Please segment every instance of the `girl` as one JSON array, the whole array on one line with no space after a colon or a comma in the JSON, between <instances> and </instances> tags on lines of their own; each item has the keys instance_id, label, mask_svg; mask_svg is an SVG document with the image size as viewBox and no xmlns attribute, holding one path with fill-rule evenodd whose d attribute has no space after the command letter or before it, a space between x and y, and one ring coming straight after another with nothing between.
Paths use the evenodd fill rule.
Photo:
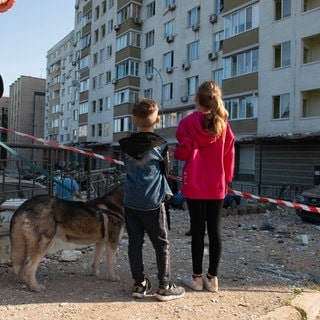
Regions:
<instances>
[{"instance_id":1,"label":"girl","mask_svg":"<svg viewBox=\"0 0 320 320\"><path fill-rule=\"evenodd\" d=\"M214 81L205 81L199 87L195 99L197 110L180 121L176 133L178 145L174 152L174 157L179 160L185 161L182 178L182 193L187 200L190 217L192 238L191 245L193 273L191 277L184 278L182 283L195 290L202 290L204 286L209 291L218 292L218 269L221 253L221 212L228 185L232 181L234 168L234 136L227 121L228 115L221 97L221 88ZM202 277L202 267L204 247L204 239L206 227L209 240L209 267L206 275Z\"/></svg>"}]
</instances>

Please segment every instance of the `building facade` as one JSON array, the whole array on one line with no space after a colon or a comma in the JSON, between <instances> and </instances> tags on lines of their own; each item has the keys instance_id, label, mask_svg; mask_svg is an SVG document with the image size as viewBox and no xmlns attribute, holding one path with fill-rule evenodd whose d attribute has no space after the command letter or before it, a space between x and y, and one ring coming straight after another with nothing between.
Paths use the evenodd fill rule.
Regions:
<instances>
[{"instance_id":1,"label":"building facade","mask_svg":"<svg viewBox=\"0 0 320 320\"><path fill-rule=\"evenodd\" d=\"M9 98L10 99L8 113L8 128L20 132L35 136L42 137L44 129L44 123L40 120L44 119L45 95L46 79L27 76L22 76L10 85ZM43 153L39 150L30 148L30 145L37 145L38 143L22 137L22 136L12 133L8 133L7 137L7 141L9 145L17 147L17 153L33 162L42 163L43 159ZM17 160L16 156L9 153L7 153L8 166L11 168L17 168L21 165Z\"/></svg>"},{"instance_id":2,"label":"building facade","mask_svg":"<svg viewBox=\"0 0 320 320\"><path fill-rule=\"evenodd\" d=\"M316 22L320 17L320 0L272 0L268 1L240 0L194 0L186 1L168 0L152 1L134 0L75 0L75 28L69 35L48 52L47 103L58 110L58 120L47 117L45 136L50 140L90 147L97 152L120 158L118 140L134 131L130 121L132 103L140 96L154 98L159 104L162 119L156 131L165 137L170 144L175 144L175 130L180 120L194 108L194 97L198 86L203 80L212 79L222 86L225 103L230 115L230 122L236 137L237 156L235 178L261 184L312 184L315 166L320 163L319 145L320 83L316 80L320 70L320 45ZM172 160L173 170L180 173L182 164ZM65 66L56 70L55 65ZM67 50L62 54L65 45Z\"/></svg>"}]
</instances>

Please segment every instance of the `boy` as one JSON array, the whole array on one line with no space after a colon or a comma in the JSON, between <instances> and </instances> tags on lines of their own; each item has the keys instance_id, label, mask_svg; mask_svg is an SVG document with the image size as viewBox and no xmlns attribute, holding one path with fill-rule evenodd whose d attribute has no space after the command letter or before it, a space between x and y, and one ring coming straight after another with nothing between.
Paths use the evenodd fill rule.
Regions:
<instances>
[{"instance_id":1,"label":"boy","mask_svg":"<svg viewBox=\"0 0 320 320\"><path fill-rule=\"evenodd\" d=\"M132 114L132 122L138 127L138 132L118 141L124 154L126 176L124 185L125 189L124 201L127 233L129 240L128 253L131 271L135 282L132 291L132 297L142 298L151 291L151 285L149 279L145 277L142 253L145 232L146 231L155 250L158 272L159 288L155 295L158 300L165 301L181 298L185 292L184 288L175 286L170 280L170 262L168 232L164 202L167 195L173 195L166 179L166 174L168 167L168 149L166 141L154 132L155 125L160 121L157 103L151 99L143 98L134 103Z\"/></svg>"}]
</instances>

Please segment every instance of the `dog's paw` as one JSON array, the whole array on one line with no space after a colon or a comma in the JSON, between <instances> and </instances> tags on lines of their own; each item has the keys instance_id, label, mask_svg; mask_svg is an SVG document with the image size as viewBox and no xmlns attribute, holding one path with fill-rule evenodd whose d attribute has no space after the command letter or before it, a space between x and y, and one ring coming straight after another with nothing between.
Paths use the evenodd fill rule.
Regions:
<instances>
[{"instance_id":1,"label":"dog's paw","mask_svg":"<svg viewBox=\"0 0 320 320\"><path fill-rule=\"evenodd\" d=\"M112 282L116 282L120 281L120 276L116 275L108 275L106 278L107 280Z\"/></svg>"},{"instance_id":2,"label":"dog's paw","mask_svg":"<svg viewBox=\"0 0 320 320\"><path fill-rule=\"evenodd\" d=\"M33 285L29 285L29 288L30 290L38 293L43 291L47 289L46 288L44 285L38 284L31 284Z\"/></svg>"}]
</instances>

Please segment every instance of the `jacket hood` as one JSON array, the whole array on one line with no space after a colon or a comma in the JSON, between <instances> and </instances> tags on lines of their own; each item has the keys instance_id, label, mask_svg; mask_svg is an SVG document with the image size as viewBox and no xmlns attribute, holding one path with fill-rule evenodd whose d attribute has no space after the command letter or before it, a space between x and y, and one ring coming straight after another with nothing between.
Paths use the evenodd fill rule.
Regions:
<instances>
[{"instance_id":1,"label":"jacket hood","mask_svg":"<svg viewBox=\"0 0 320 320\"><path fill-rule=\"evenodd\" d=\"M208 132L203 129L204 128L205 116L202 112L196 111L194 112L184 119L181 121L185 121L185 125L187 126L190 133L193 137L193 138L196 142L198 147L206 147L216 142L217 138Z\"/></svg>"},{"instance_id":2,"label":"jacket hood","mask_svg":"<svg viewBox=\"0 0 320 320\"><path fill-rule=\"evenodd\" d=\"M151 132L137 132L139 133L134 133L127 137L119 140L120 148L126 153L133 158L139 160L151 149L167 142L163 138L156 134Z\"/></svg>"}]
</instances>

